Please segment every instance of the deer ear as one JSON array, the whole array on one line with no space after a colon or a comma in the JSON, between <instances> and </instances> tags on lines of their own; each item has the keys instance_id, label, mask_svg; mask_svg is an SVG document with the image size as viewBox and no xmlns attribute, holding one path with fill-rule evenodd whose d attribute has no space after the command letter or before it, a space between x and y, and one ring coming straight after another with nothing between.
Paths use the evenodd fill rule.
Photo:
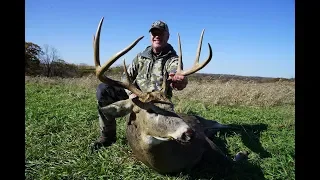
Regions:
<instances>
[{"instance_id":1,"label":"deer ear","mask_svg":"<svg viewBox=\"0 0 320 180\"><path fill-rule=\"evenodd\" d=\"M128 99L119 101L116 102L101 108L100 110L105 114L110 117L114 118L121 117L128 115L133 110L134 104L131 99Z\"/></svg>"}]
</instances>

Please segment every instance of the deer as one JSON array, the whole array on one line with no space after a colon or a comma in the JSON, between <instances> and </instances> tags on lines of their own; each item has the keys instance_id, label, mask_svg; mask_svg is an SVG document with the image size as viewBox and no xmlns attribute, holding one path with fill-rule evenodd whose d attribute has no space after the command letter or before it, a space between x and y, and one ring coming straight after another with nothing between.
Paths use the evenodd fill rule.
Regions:
<instances>
[{"instance_id":1,"label":"deer","mask_svg":"<svg viewBox=\"0 0 320 180\"><path fill-rule=\"evenodd\" d=\"M94 58L96 77L102 82L114 86L127 89L138 96L116 102L101 108L102 112L115 118L126 117L126 132L125 134L127 142L136 158L144 164L160 173L169 173L180 172L184 170L191 169L198 164L205 155L212 163L232 164L234 161L221 151L221 149L208 137L209 135L206 130L211 129L220 129L229 127L212 120L208 120L199 116L182 113L176 113L173 102L167 98L166 93L169 87L170 79L164 78L161 90L150 92L143 92L133 85L128 75L125 60L123 60L124 71L127 77L125 82L114 80L106 76L106 72L111 65L117 60L132 49L145 36L141 36L124 49L114 55L103 65L100 64L99 45L101 28L104 18L103 16L99 24L93 39ZM181 65L182 63L182 53L180 35L178 34L179 57L177 73L183 74L184 76L188 76L198 71L207 65L212 60L212 48L208 42L209 52L209 56L203 63L199 64L199 60L204 32L204 29L201 34L195 62L192 68L188 70L183 70Z\"/></svg>"}]
</instances>

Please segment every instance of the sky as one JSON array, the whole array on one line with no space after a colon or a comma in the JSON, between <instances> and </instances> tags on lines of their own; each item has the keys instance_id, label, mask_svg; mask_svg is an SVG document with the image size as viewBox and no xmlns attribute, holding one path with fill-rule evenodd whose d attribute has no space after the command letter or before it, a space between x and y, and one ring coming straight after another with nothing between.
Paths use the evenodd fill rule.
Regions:
<instances>
[{"instance_id":1,"label":"sky","mask_svg":"<svg viewBox=\"0 0 320 180\"><path fill-rule=\"evenodd\" d=\"M42 47L46 44L58 49L59 57L69 63L94 65L93 54L93 36L100 20L104 16L100 39L100 59L103 64L107 59L127 46L140 36L145 36L132 50L116 61L114 65L122 65L124 58L129 65L133 58L151 44L150 40L149 29L154 21L159 20L165 21L169 25L170 36L169 43L178 51L178 40L177 36L178 32L181 38L184 69L190 69L194 62L201 31L205 29L200 59L201 63L208 57L208 42L211 46L213 54L211 62L197 73L226 74L248 76L295 78L295 5L293 0L199 0L193 1L171 0L160 0L156 1L138 0L131 1L127 0L53 0L49 1L37 0L26 0L25 41L37 44Z\"/></svg>"}]
</instances>

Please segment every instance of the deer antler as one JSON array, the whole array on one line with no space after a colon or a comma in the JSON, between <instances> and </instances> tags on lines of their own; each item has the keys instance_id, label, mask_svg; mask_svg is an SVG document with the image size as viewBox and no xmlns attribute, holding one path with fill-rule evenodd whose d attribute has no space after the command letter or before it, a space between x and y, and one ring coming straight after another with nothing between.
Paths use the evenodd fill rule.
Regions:
<instances>
[{"instance_id":1,"label":"deer antler","mask_svg":"<svg viewBox=\"0 0 320 180\"><path fill-rule=\"evenodd\" d=\"M208 42L209 51L209 55L206 61L201 64L199 64L199 60L200 56L202 43L204 31L205 31L204 28L201 34L199 42L197 51L197 55L193 66L191 69L184 71L182 69L182 65L181 67L182 61L182 55L181 44L180 37L179 33L178 36L179 54L179 59L178 63L177 72L175 73L180 74L186 76L190 75L198 71L204 67L211 61L212 57L212 49L209 43Z\"/></svg>"},{"instance_id":2,"label":"deer antler","mask_svg":"<svg viewBox=\"0 0 320 180\"><path fill-rule=\"evenodd\" d=\"M212 49L209 43L208 42L209 51L209 55L206 61L201 64L199 64L199 60L201 51L202 41L203 39L204 29L201 34L198 46L196 59L192 68L186 71L183 71L182 68L182 53L180 37L179 32L178 35L178 39L179 53L179 57L177 70L176 74L178 74L186 76L190 75L198 71L204 67L211 61L212 57ZM167 91L167 83L168 83L164 78L162 88L163 93Z\"/></svg>"},{"instance_id":3,"label":"deer antler","mask_svg":"<svg viewBox=\"0 0 320 180\"><path fill-rule=\"evenodd\" d=\"M139 97L142 96L143 93L137 88L129 81L128 75L125 63L125 60L124 63L124 68L127 78L127 82L116 81L104 76L104 74L107 70L114 62L133 48L144 36L142 36L137 39L131 44L124 49L113 56L102 66L100 64L99 50L100 36L101 27L104 19L104 17L102 17L99 24L97 29L96 34L93 38L94 55L94 59L96 70L96 75L99 80L104 83L119 87L125 88L129 90L135 94Z\"/></svg>"}]
</instances>

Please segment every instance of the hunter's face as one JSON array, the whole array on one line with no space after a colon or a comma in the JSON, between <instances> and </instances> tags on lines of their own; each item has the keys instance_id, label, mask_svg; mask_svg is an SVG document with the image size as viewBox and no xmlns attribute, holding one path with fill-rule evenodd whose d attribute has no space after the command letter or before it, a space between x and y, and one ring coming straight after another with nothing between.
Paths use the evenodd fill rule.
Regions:
<instances>
[{"instance_id":1,"label":"hunter's face","mask_svg":"<svg viewBox=\"0 0 320 180\"><path fill-rule=\"evenodd\" d=\"M167 45L167 42L169 38L169 36L168 32L163 30L157 29L153 29L152 31L151 29L150 35L151 39L152 47L156 49L161 49Z\"/></svg>"}]
</instances>

